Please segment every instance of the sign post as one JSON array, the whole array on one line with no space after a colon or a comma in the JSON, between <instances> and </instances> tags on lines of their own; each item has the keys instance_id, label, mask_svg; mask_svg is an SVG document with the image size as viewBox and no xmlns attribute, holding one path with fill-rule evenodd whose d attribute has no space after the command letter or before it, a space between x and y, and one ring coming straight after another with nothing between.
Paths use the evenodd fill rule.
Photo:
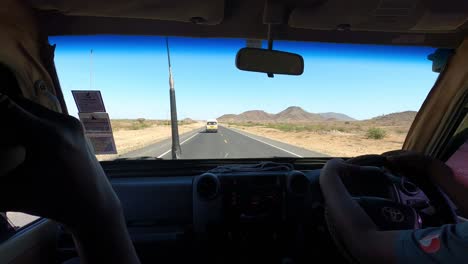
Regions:
<instances>
[{"instance_id":1,"label":"sign post","mask_svg":"<svg viewBox=\"0 0 468 264\"><path fill-rule=\"evenodd\" d=\"M72 91L79 113L78 114L85 130L85 133L93 146L95 154L117 154L117 151L114 138L113 136L111 124L109 116L106 112L102 97L100 91L94 91L89 90L85 91Z\"/></svg>"}]
</instances>

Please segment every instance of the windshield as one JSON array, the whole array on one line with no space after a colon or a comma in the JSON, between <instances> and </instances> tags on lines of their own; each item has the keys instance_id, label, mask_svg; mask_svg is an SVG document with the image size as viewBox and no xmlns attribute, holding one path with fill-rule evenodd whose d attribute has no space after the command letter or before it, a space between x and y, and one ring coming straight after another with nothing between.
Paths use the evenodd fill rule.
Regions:
<instances>
[{"instance_id":1,"label":"windshield","mask_svg":"<svg viewBox=\"0 0 468 264\"><path fill-rule=\"evenodd\" d=\"M55 63L69 113L84 121L88 130L94 117L80 115L72 91L99 91L110 121L116 153L104 155L97 154L98 160L111 160L119 158L203 159L293 157L351 157L364 154L376 154L401 148L413 119L439 74L431 71L431 62L426 58L435 49L424 47L409 47L274 41L274 49L302 54L304 61L304 73L300 76L276 75L270 79L266 74L242 71L235 67L236 52L247 45L243 39L205 39L170 37L169 43L175 112L171 113L168 60L165 37L112 36L71 37L51 37L50 42L56 45ZM177 155L172 155L172 144L178 143ZM175 113L178 121L171 126L171 118ZM91 131L85 131L92 137Z\"/></svg>"}]
</instances>

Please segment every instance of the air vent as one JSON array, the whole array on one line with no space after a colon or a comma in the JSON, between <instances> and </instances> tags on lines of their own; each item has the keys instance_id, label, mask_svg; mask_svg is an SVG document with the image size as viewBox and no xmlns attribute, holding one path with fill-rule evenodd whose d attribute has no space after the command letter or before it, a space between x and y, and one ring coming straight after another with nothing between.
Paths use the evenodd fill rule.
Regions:
<instances>
[{"instance_id":1,"label":"air vent","mask_svg":"<svg viewBox=\"0 0 468 264\"><path fill-rule=\"evenodd\" d=\"M197 183L197 192L200 197L206 199L214 199L218 195L220 187L219 181L216 175L211 173L208 173L201 175Z\"/></svg>"},{"instance_id":2,"label":"air vent","mask_svg":"<svg viewBox=\"0 0 468 264\"><path fill-rule=\"evenodd\" d=\"M301 172L297 171L293 171L289 176L288 178L289 186L289 192L290 192L297 195L304 195L308 192L310 185L310 183L306 176Z\"/></svg>"},{"instance_id":3,"label":"air vent","mask_svg":"<svg viewBox=\"0 0 468 264\"><path fill-rule=\"evenodd\" d=\"M406 180L402 180L401 184L401 188L404 193L410 196L413 196L419 193L420 191L420 189L414 184Z\"/></svg>"}]
</instances>

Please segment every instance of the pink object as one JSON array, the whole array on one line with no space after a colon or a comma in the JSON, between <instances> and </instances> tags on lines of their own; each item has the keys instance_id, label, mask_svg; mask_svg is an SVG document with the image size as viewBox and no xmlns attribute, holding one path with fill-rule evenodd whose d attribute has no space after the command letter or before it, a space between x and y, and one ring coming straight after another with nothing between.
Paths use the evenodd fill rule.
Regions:
<instances>
[{"instance_id":1,"label":"pink object","mask_svg":"<svg viewBox=\"0 0 468 264\"><path fill-rule=\"evenodd\" d=\"M456 178L462 182L468 184L468 142L466 142L447 160L446 164L451 168L454 173Z\"/></svg>"}]
</instances>

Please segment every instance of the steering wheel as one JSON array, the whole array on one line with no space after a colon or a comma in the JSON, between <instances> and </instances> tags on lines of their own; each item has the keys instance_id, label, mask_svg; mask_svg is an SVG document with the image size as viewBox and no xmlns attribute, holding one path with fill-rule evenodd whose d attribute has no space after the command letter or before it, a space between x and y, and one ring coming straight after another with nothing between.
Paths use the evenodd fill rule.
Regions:
<instances>
[{"instance_id":1,"label":"steering wheel","mask_svg":"<svg viewBox=\"0 0 468 264\"><path fill-rule=\"evenodd\" d=\"M408 205L393 200L377 197L364 197L353 197L373 221L380 230L399 230L418 229L422 228L423 222L415 209ZM416 183L421 190L425 193L435 210L434 216L440 219L440 224L457 223L457 217L446 197L437 186L436 186L426 177L424 181ZM390 170L386 158L380 155L366 155L347 160L346 162L354 165L365 166L362 171L370 176L380 177L387 180L388 184L392 184L392 177L404 177L407 175L399 175ZM325 220L332 239L343 256L351 263L358 263L350 253L343 242L341 234L338 234L335 225L335 221L346 221L346 219L332 219L328 213L328 209L325 209ZM358 176L351 179L355 182L360 180Z\"/></svg>"}]
</instances>

